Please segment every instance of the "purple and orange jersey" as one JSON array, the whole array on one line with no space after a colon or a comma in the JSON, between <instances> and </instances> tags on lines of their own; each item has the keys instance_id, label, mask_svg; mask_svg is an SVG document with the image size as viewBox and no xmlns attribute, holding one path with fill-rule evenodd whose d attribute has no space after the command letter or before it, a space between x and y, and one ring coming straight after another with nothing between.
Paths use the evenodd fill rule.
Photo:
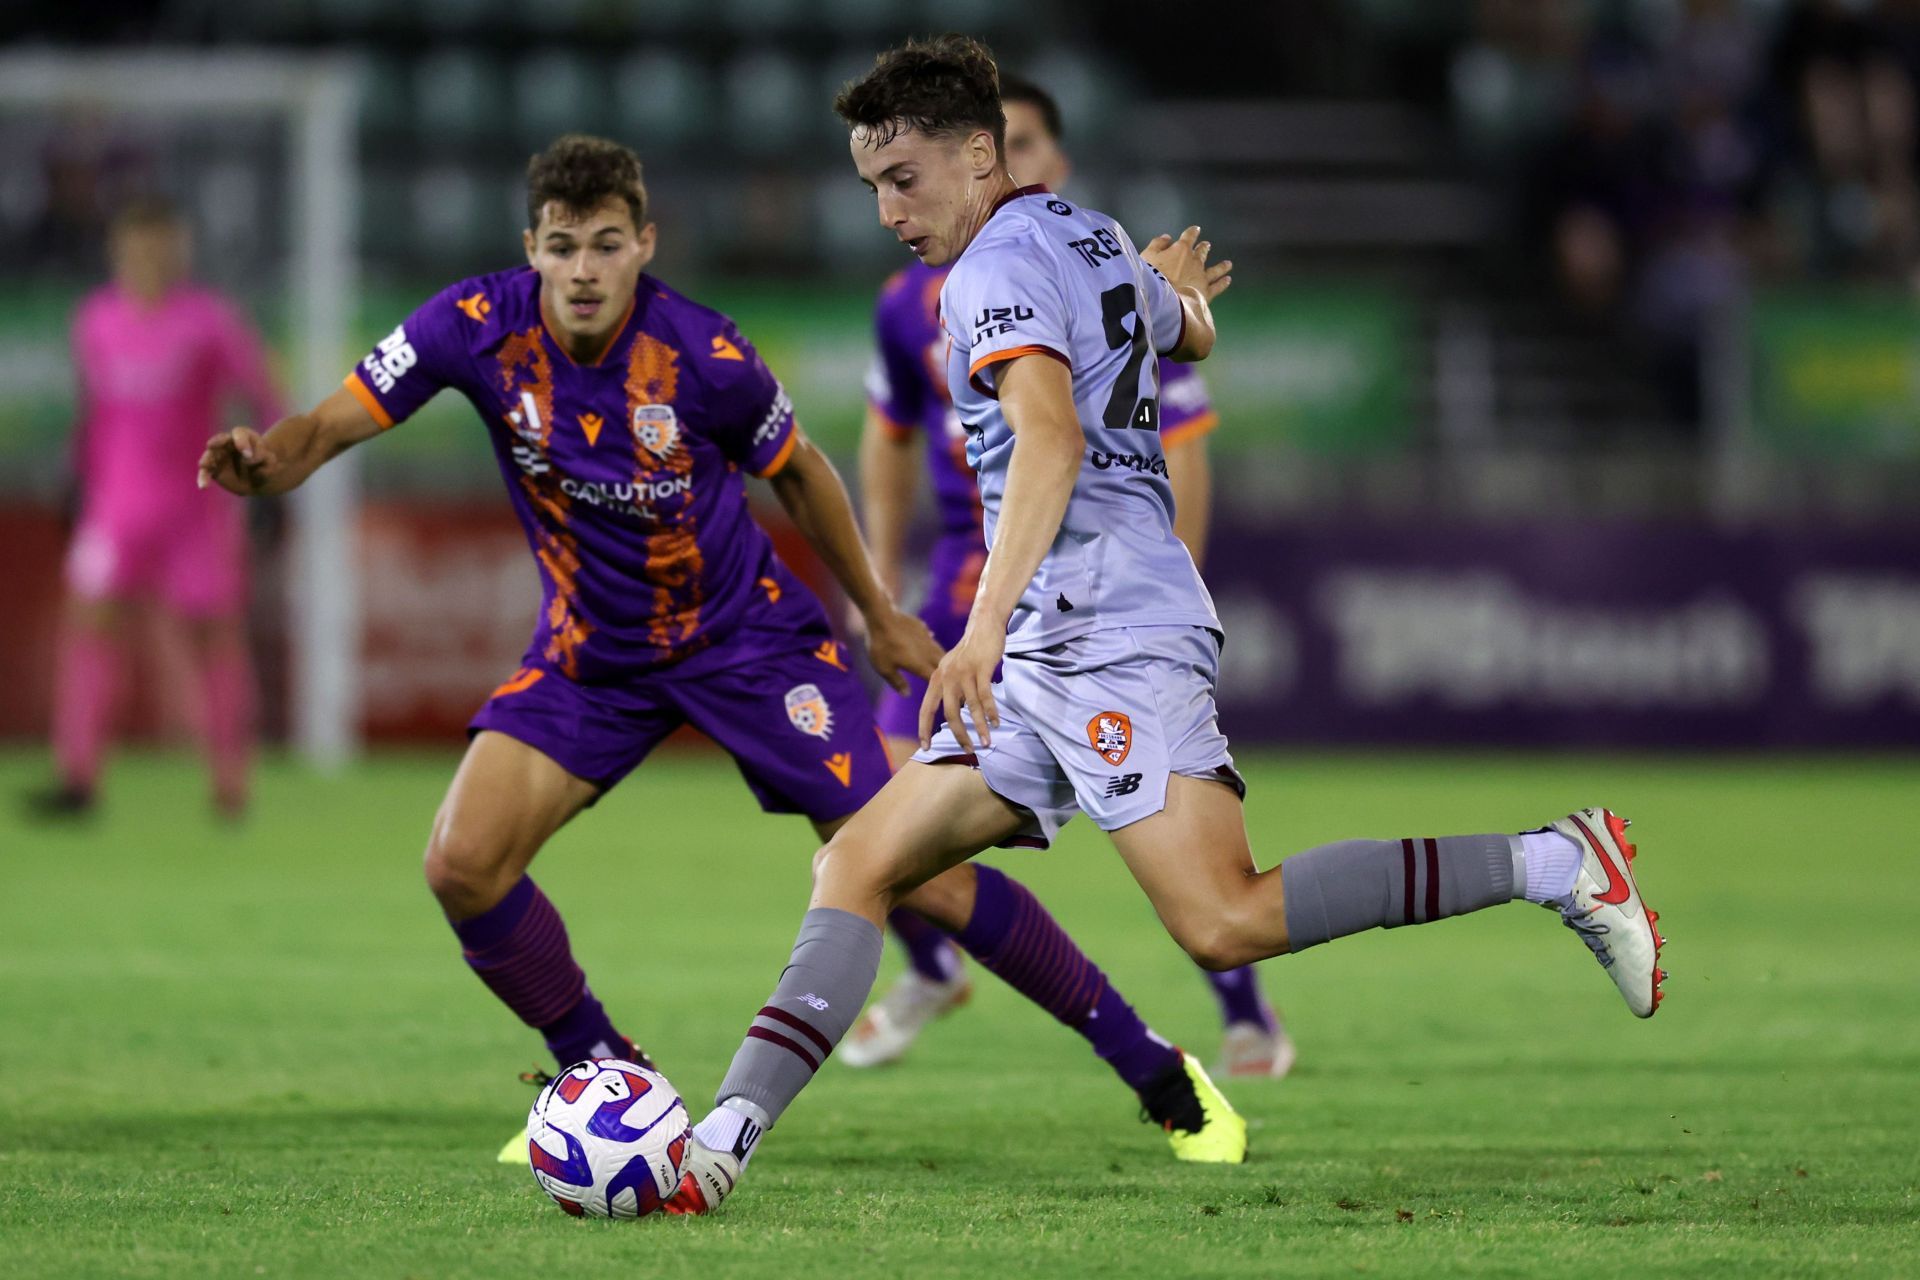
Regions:
<instances>
[{"instance_id":1,"label":"purple and orange jersey","mask_svg":"<svg viewBox=\"0 0 1920 1280\"><path fill-rule=\"evenodd\" d=\"M939 300L950 266L934 268L916 262L891 275L880 291L875 314L875 350L866 381L867 401L893 437L903 440L924 432L928 443L927 460L942 534L969 534L979 543L984 540L978 485L965 456L965 436L949 397L946 382L946 336L939 321ZM1205 384L1195 365L1160 359L1160 439L1166 448L1209 434L1219 423Z\"/></svg>"},{"instance_id":2,"label":"purple and orange jersey","mask_svg":"<svg viewBox=\"0 0 1920 1280\"><path fill-rule=\"evenodd\" d=\"M543 603L529 657L576 681L623 678L678 662L728 637L754 606L803 592L749 513L741 471L768 477L785 466L797 438L791 403L779 382L731 321L643 274L631 309L601 359L583 366L570 358L541 315L539 276L527 267L464 280L436 295L382 340L346 380L346 386L384 428L403 421L443 387L461 391L485 420L503 478L543 578Z\"/></svg>"}]
</instances>

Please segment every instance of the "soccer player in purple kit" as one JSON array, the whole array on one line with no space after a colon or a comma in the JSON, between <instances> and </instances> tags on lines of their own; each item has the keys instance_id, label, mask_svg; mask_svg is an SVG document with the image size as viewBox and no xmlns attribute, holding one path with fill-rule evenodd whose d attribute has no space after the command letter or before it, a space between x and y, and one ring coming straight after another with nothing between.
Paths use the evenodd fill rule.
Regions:
<instances>
[{"instance_id":1,"label":"soccer player in purple kit","mask_svg":"<svg viewBox=\"0 0 1920 1280\"><path fill-rule=\"evenodd\" d=\"M1137 249L1113 220L1008 175L998 71L985 45L959 35L889 49L836 100L858 176L875 194L880 223L927 265L954 264L941 293L947 380L980 484L989 554L962 639L940 659L921 707L919 752L816 856L812 895L788 963L750 1027L686 1154L687 1171L669 1210L708 1213L730 1196L763 1137L817 1072L818 1056L846 1034L875 980L887 916L921 884L996 844L1024 835L1046 840L1078 810L1100 825L1173 938L1201 965L1219 971L1371 930L1423 924L1520 900L1549 907L1596 958L1633 1014L1649 1018L1661 1002L1660 936L1635 884L1623 818L1591 807L1526 833L1342 841L1312 848L1256 872L1242 814L1244 787L1214 713L1221 628L1203 583L1173 531L1171 488L1144 432L1158 432L1158 377L1148 352L1204 360L1216 339L1210 302L1231 284L1230 263L1211 264L1197 226Z\"/></svg>"},{"instance_id":2,"label":"soccer player in purple kit","mask_svg":"<svg viewBox=\"0 0 1920 1280\"><path fill-rule=\"evenodd\" d=\"M913 264L895 273L881 290L875 316L876 351L866 381L868 404L860 455L863 522L882 580L897 597L901 593L903 556L923 459L940 521L919 616L944 648L959 643L986 554L979 491L965 453L966 438L946 388L939 294L950 268ZM928 1024L965 1004L972 989L957 949L943 931L903 908L888 920L908 956L908 969L863 1014L840 1046L840 1060L857 1068L900 1060ZM1211 494L1207 438L1219 421L1195 366L1160 357L1160 437L1174 498L1174 532L1199 566L1203 564ZM1283 1078L1294 1064L1295 1048L1262 992L1256 970L1248 966L1206 975L1220 1005L1224 1038L1214 1072L1241 1077ZM1003 74L1000 95L1005 115L1006 165L1016 181L1062 190L1072 167L1061 145L1063 122L1058 105L1044 88ZM876 715L896 765L913 755L923 682L915 677L905 694L883 692Z\"/></svg>"},{"instance_id":3,"label":"soccer player in purple kit","mask_svg":"<svg viewBox=\"0 0 1920 1280\"><path fill-rule=\"evenodd\" d=\"M617 1029L587 984L557 910L525 873L547 839L639 764L666 735L689 722L729 751L765 811L803 813L825 840L885 784L891 770L867 701L815 597L786 569L748 512L742 471L768 478L780 502L862 614L871 662L886 681L930 670L941 652L923 624L897 609L875 574L837 473L799 429L786 393L736 326L644 273L656 245L637 156L611 141L570 134L528 164L527 266L465 280L442 291L386 336L330 398L264 433L242 429L214 436L200 461L200 479L242 495L285 493L338 453L403 421L442 388L458 389L481 415L543 582L542 608L524 662L473 718L470 745L431 829L425 874L475 974L529 1026L538 1029L558 1063L643 1052ZM1179 1051L1150 1030L1022 885L960 867L910 899L911 907L946 927L981 964L1080 1033L1128 1085L1183 1159L1241 1158L1245 1124L1210 1084L1186 1071ZM512 1140L500 1158L525 1160L525 1140Z\"/></svg>"}]
</instances>

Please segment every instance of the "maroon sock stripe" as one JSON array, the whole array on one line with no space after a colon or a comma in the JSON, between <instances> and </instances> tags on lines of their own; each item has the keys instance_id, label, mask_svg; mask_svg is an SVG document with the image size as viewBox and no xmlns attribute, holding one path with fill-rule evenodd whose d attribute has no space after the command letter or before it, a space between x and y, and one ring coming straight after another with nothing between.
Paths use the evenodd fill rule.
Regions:
<instances>
[{"instance_id":1,"label":"maroon sock stripe","mask_svg":"<svg viewBox=\"0 0 1920 1280\"><path fill-rule=\"evenodd\" d=\"M810 1071L817 1072L820 1063L803 1049L799 1044L780 1034L755 1025L749 1027L746 1034L750 1038L762 1040L785 1048L806 1063Z\"/></svg>"},{"instance_id":2,"label":"maroon sock stripe","mask_svg":"<svg viewBox=\"0 0 1920 1280\"><path fill-rule=\"evenodd\" d=\"M1404 923L1408 925L1415 923L1415 863L1413 841L1409 838L1401 840L1403 855L1404 901Z\"/></svg>"},{"instance_id":3,"label":"maroon sock stripe","mask_svg":"<svg viewBox=\"0 0 1920 1280\"><path fill-rule=\"evenodd\" d=\"M778 1022L801 1033L819 1049L822 1059L831 1054L834 1045L815 1028L801 1019L780 1009L769 1006L760 1009L758 1016Z\"/></svg>"},{"instance_id":4,"label":"maroon sock stripe","mask_svg":"<svg viewBox=\"0 0 1920 1280\"><path fill-rule=\"evenodd\" d=\"M1426 921L1431 922L1439 918L1439 884L1437 839L1427 837L1424 841L1427 880L1426 884L1425 905Z\"/></svg>"}]
</instances>

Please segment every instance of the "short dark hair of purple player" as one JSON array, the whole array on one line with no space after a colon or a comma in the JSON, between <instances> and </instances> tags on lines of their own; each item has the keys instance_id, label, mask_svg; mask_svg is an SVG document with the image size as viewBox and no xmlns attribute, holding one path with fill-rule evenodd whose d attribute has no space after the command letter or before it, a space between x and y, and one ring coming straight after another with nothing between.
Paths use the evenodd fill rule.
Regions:
<instances>
[{"instance_id":1,"label":"short dark hair of purple player","mask_svg":"<svg viewBox=\"0 0 1920 1280\"><path fill-rule=\"evenodd\" d=\"M1049 135L1056 141L1064 137L1064 126L1062 114L1056 100L1037 84L1022 77L1003 74L1000 79L1000 99L1002 104L1025 103L1036 108Z\"/></svg>"},{"instance_id":2,"label":"short dark hair of purple player","mask_svg":"<svg viewBox=\"0 0 1920 1280\"><path fill-rule=\"evenodd\" d=\"M556 140L529 160L526 173L528 227L536 231L548 202L557 202L572 215L585 216L615 197L627 203L636 230L645 226L647 199L640 160L634 150L606 139L580 134L566 134Z\"/></svg>"},{"instance_id":3,"label":"short dark hair of purple player","mask_svg":"<svg viewBox=\"0 0 1920 1280\"><path fill-rule=\"evenodd\" d=\"M912 40L877 56L875 65L865 76L845 86L835 99L834 110L851 128L867 130L881 146L910 128L932 136L954 136L984 129L991 133L997 150L1004 154L1005 118L1001 106L999 73L991 50L978 39L951 33L926 40Z\"/></svg>"}]
</instances>

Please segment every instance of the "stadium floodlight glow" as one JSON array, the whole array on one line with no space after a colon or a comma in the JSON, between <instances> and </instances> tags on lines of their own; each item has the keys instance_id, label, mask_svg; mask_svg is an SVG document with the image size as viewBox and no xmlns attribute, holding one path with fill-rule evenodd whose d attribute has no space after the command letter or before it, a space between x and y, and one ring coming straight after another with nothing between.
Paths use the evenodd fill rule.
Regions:
<instances>
[{"instance_id":1,"label":"stadium floodlight glow","mask_svg":"<svg viewBox=\"0 0 1920 1280\"><path fill-rule=\"evenodd\" d=\"M34 50L0 54L0 111L112 111L145 120L193 121L233 118L238 112L282 126L289 155L290 291L297 334L292 400L310 406L334 390L352 358L350 325L356 300L357 125L360 78L348 59L262 54L101 54ZM359 699L355 660L360 644L353 538L359 462L351 453L325 468L292 495L294 549L289 606L294 669L293 722L296 746L308 761L335 767L355 754L359 735Z\"/></svg>"}]
</instances>

